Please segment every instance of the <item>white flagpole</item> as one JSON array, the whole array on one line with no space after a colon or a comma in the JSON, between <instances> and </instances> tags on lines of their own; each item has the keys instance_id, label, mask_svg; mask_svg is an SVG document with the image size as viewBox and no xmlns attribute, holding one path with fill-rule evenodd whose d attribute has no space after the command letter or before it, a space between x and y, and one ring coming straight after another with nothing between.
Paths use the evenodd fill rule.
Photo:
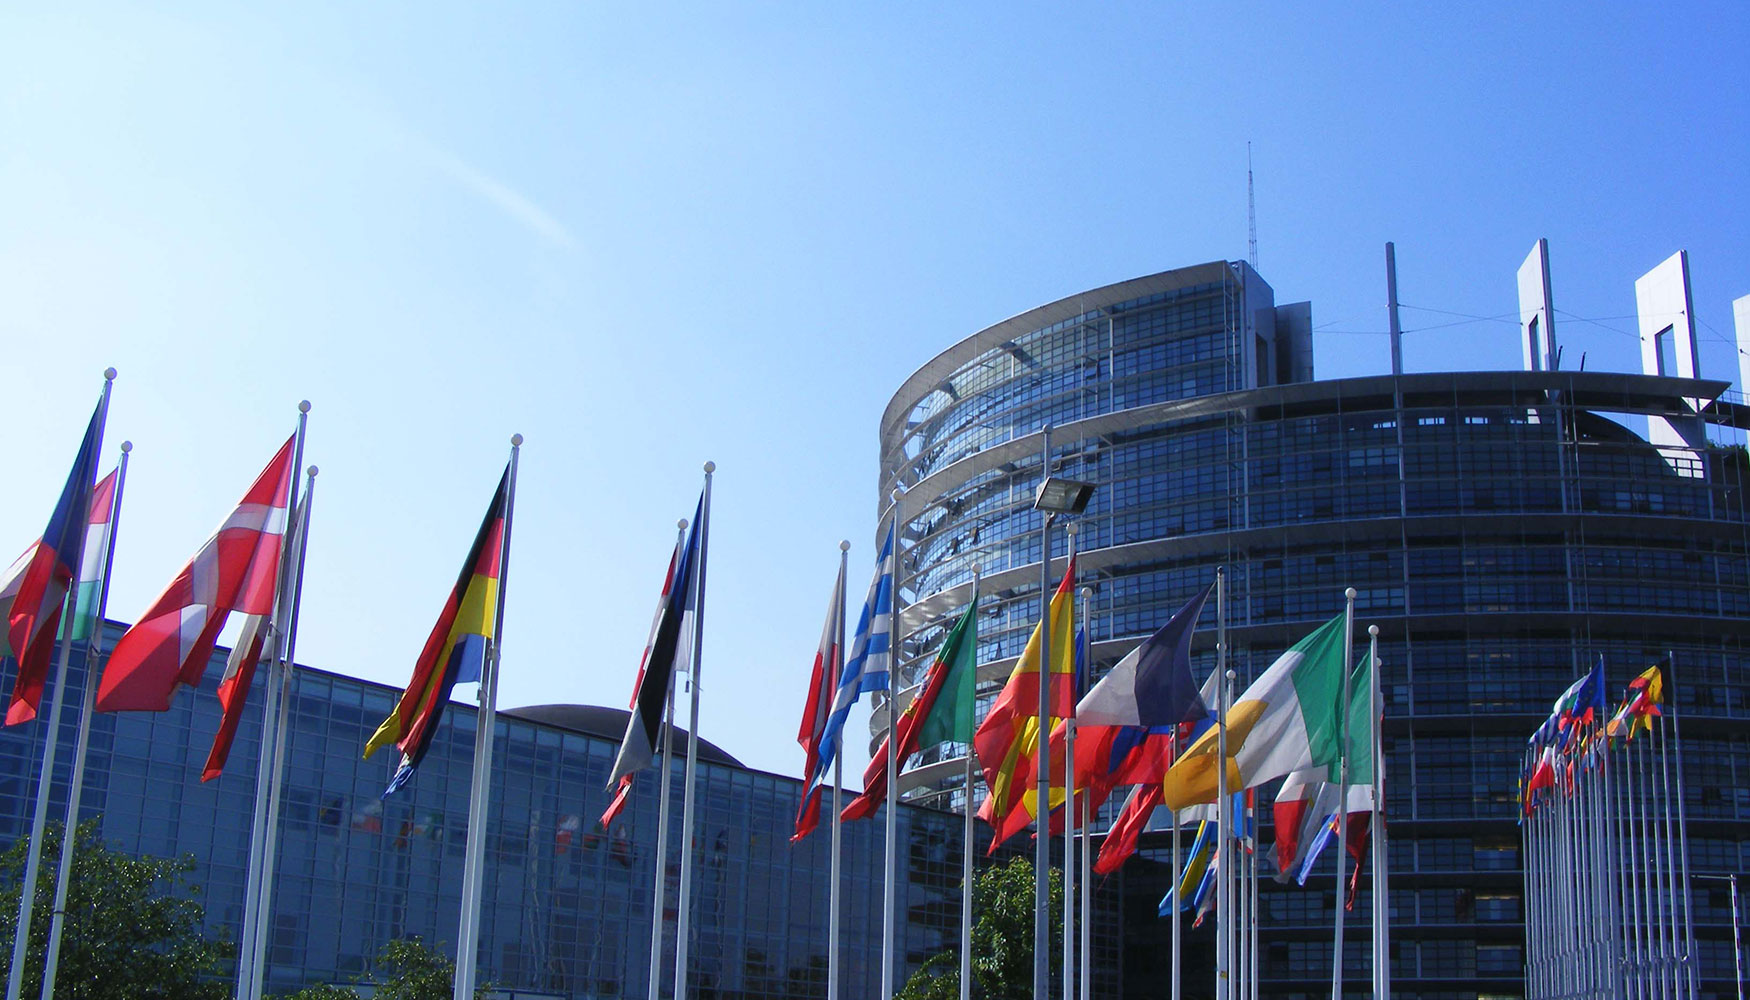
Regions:
<instances>
[{"instance_id":1,"label":"white flagpole","mask_svg":"<svg viewBox=\"0 0 1750 1000\"><path fill-rule=\"evenodd\" d=\"M962 869L963 883L961 915L959 969L959 1000L971 1000L971 941L974 883L974 768L975 750L970 741L964 749L963 798L963 856ZM973 575L973 601L978 599L981 583L981 565L975 562L972 567ZM976 637L974 637L973 670L977 667Z\"/></svg>"},{"instance_id":2,"label":"white flagpole","mask_svg":"<svg viewBox=\"0 0 1750 1000\"><path fill-rule=\"evenodd\" d=\"M269 793L265 830L266 838L261 855L261 871L254 942L244 942L245 947L253 947L251 1000L260 1000L263 994L272 908L273 882L276 863L280 805L289 728L290 691L295 661L295 646L314 482L319 470L312 464L308 470L303 499L297 506L294 532L296 549L290 569L291 576L274 622L276 657L270 664L270 679L277 672L279 690L277 719L274 729L273 763L267 778Z\"/></svg>"},{"instance_id":3,"label":"white flagpole","mask_svg":"<svg viewBox=\"0 0 1750 1000\"><path fill-rule=\"evenodd\" d=\"M1676 784L1677 830L1681 882L1683 955L1682 960L1684 988L1692 998L1699 991L1699 971L1693 925L1689 855L1687 831L1683 758L1681 738L1681 713L1678 706L1679 690L1674 681L1674 651L1667 651L1667 689L1670 693L1671 738L1675 760Z\"/></svg>"},{"instance_id":4,"label":"white flagpole","mask_svg":"<svg viewBox=\"0 0 1750 1000\"><path fill-rule=\"evenodd\" d=\"M652 925L649 961L648 1000L660 1000L663 916L666 897L666 865L672 777L671 740L676 676L671 662L665 709L660 728L658 752L661 756L657 779L659 783L659 812L653 878ZM677 522L677 553L684 546L687 521L683 518ZM682 581L670 580L671 589ZM646 661L645 670L655 666Z\"/></svg>"},{"instance_id":5,"label":"white flagpole","mask_svg":"<svg viewBox=\"0 0 1750 1000\"><path fill-rule=\"evenodd\" d=\"M1216 817L1217 827L1216 857L1217 871L1217 942L1215 1000L1230 1000L1230 947L1232 914L1229 878L1232 868L1229 861L1231 812L1228 783L1226 716L1230 700L1230 680L1227 667L1225 592L1225 567L1217 567L1218 644L1217 669L1221 678L1218 682L1218 744Z\"/></svg>"},{"instance_id":6,"label":"white flagpole","mask_svg":"<svg viewBox=\"0 0 1750 1000\"><path fill-rule=\"evenodd\" d=\"M834 752L828 934L828 1000L839 1000L841 975L840 946L842 828L842 772L843 758L842 745ZM831 660L826 666L825 691L821 692L822 697L831 697L842 674L846 635L846 586L850 540L840 540L841 563L837 587L835 638Z\"/></svg>"},{"instance_id":7,"label":"white flagpole","mask_svg":"<svg viewBox=\"0 0 1750 1000\"><path fill-rule=\"evenodd\" d=\"M1074 771L1076 724L1073 697L1069 713L1064 720L1066 732L1065 747L1066 752L1064 781L1066 794L1063 806L1063 856L1064 878L1062 1000L1074 998L1076 955L1075 911L1077 868L1074 839L1076 801ZM1073 563L1079 526L1073 522L1065 527L1068 538L1067 556ZM1048 820L1041 828L1042 837L1048 831L1049 803L1047 798L1043 803L1042 814ZM1041 682L1049 686L1052 678L1049 671L1041 670ZM1065 641L1074 643L1073 629ZM1049 758L1048 732L1046 730L1046 754ZM1073 649L1071 683L1074 692Z\"/></svg>"},{"instance_id":8,"label":"white flagpole","mask_svg":"<svg viewBox=\"0 0 1750 1000\"><path fill-rule=\"evenodd\" d=\"M690 595L694 607L689 678L690 698L688 744L683 791L683 820L680 882L677 909L677 945L673 996L678 1000L690 997L689 966L691 882L695 843L694 828L695 789L697 762L700 687L699 677L702 660L702 638L705 607L706 566L712 485L715 463L708 461L704 465L705 480L698 526L699 542L693 572L694 585Z\"/></svg>"},{"instance_id":9,"label":"white flagpole","mask_svg":"<svg viewBox=\"0 0 1750 1000\"><path fill-rule=\"evenodd\" d=\"M497 594L493 636L482 665L482 678L479 688L480 706L477 722L473 777L466 844L461 923L459 929L453 1000L473 1000L476 977L480 907L490 794L496 708L496 695L504 632L504 622L518 464L523 435L513 433L499 557Z\"/></svg>"},{"instance_id":10,"label":"white flagpole","mask_svg":"<svg viewBox=\"0 0 1750 1000\"><path fill-rule=\"evenodd\" d=\"M1391 987L1389 942L1390 938L1389 897L1387 865L1386 828L1383 816L1385 800L1384 790L1385 784L1383 745L1383 708L1381 666L1377 651L1379 627L1371 624L1367 630L1370 638L1369 657L1370 679L1371 772L1372 780L1371 853L1373 890L1374 996L1389 1000Z\"/></svg>"},{"instance_id":11,"label":"white flagpole","mask_svg":"<svg viewBox=\"0 0 1750 1000\"><path fill-rule=\"evenodd\" d=\"M129 456L132 449L131 441L123 441L112 501L102 579L85 661L85 685L67 804L67 817L64 825L41 996L43 1000L50 1000L53 994L65 921L70 874L73 869L75 838L90 737L109 588Z\"/></svg>"},{"instance_id":12,"label":"white flagpole","mask_svg":"<svg viewBox=\"0 0 1750 1000\"><path fill-rule=\"evenodd\" d=\"M1092 971L1091 952L1091 893L1093 853L1091 798L1084 792L1081 801L1081 922L1079 947L1081 1000L1091 1000ZM1092 666L1091 649L1091 620L1089 612L1092 598L1092 588L1082 588L1083 601L1082 656L1084 667L1084 682L1091 681Z\"/></svg>"},{"instance_id":13,"label":"white flagpole","mask_svg":"<svg viewBox=\"0 0 1750 1000\"><path fill-rule=\"evenodd\" d=\"M254 944L257 938L256 925L264 917L260 912L262 861L265 849L269 791L275 746L274 733L280 697L277 662L281 632L276 626L270 632L262 721L245 888L243 921L239 942L236 996L242 1000L252 1000L256 959ZM310 403L306 400L300 402L292 465L293 495L287 502L295 503L296 475L301 468ZM279 613L291 560L291 545L283 545L271 607L275 616Z\"/></svg>"},{"instance_id":14,"label":"white flagpole","mask_svg":"<svg viewBox=\"0 0 1750 1000\"><path fill-rule=\"evenodd\" d=\"M30 839L26 853L26 866L21 887L19 908L7 988L7 1000L19 1000L30 938L31 918L39 873L59 734L62 698L67 682L72 629L78 615L79 597L76 578L64 598L62 620L65 624L65 637L60 642L54 690L47 693L49 708ZM108 367L103 374L105 379L99 404L97 449L101 449L101 437L107 422L107 411L116 370ZM79 537L83 539L89 523L89 495L88 491L86 508L77 512ZM75 833L71 828L63 830L63 838L70 841ZM76 575L83 558L72 566ZM87 689L94 687L88 676Z\"/></svg>"},{"instance_id":15,"label":"white flagpole","mask_svg":"<svg viewBox=\"0 0 1750 1000\"><path fill-rule=\"evenodd\" d=\"M1351 667L1353 660L1353 638L1352 631L1356 590L1352 587L1345 589L1345 615L1342 708L1338 723L1340 752L1338 795L1338 826L1333 973L1332 984L1332 1000L1342 1000L1345 915L1344 903L1347 850L1347 788L1349 784L1349 754L1348 723L1351 694Z\"/></svg>"},{"instance_id":16,"label":"white flagpole","mask_svg":"<svg viewBox=\"0 0 1750 1000\"><path fill-rule=\"evenodd\" d=\"M896 736L899 714L896 709L901 628L899 593L903 488L896 486L892 492L892 532L888 672L885 708L887 713L885 825L881 1000L891 1000L895 991L897 883L897 791L898 785Z\"/></svg>"},{"instance_id":17,"label":"white flagpole","mask_svg":"<svg viewBox=\"0 0 1750 1000\"><path fill-rule=\"evenodd\" d=\"M1040 656L1038 664L1038 695L1036 724L1035 815L1035 872L1033 979L1034 1000L1048 1000L1050 986L1049 965L1050 926L1049 911L1049 809L1050 775L1048 745L1050 722L1050 679L1052 641L1051 602L1051 530L1056 518L1055 513L1045 512L1042 520L1040 574ZM1051 426L1047 423L1041 430L1041 484L1049 480L1051 468Z\"/></svg>"},{"instance_id":18,"label":"white flagpole","mask_svg":"<svg viewBox=\"0 0 1750 1000\"><path fill-rule=\"evenodd\" d=\"M1181 1000L1181 986L1182 902L1179 891L1183 879L1181 851L1180 816L1178 809L1172 809L1171 814L1172 831L1171 844L1172 871L1171 943L1170 956L1171 983L1170 1000Z\"/></svg>"},{"instance_id":19,"label":"white flagpole","mask_svg":"<svg viewBox=\"0 0 1750 1000\"><path fill-rule=\"evenodd\" d=\"M103 568L91 633L87 641L84 689L59 860L41 993L42 1000L49 1000L53 995L66 914L68 890L73 866L75 841L97 684L109 588L129 456L132 449L131 441L123 441L106 534ZM69 643L73 628L69 624L67 631Z\"/></svg>"}]
</instances>

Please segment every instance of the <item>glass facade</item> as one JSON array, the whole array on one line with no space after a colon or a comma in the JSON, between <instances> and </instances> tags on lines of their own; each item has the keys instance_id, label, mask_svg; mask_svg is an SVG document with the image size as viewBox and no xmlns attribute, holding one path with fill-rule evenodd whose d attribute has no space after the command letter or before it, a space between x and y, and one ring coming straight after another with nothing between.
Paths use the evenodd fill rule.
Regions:
<instances>
[{"instance_id":1,"label":"glass facade","mask_svg":"<svg viewBox=\"0 0 1750 1000\"><path fill-rule=\"evenodd\" d=\"M1739 421L1720 383L1605 373L1442 373L1315 382L1281 377L1288 365L1254 366L1243 346L1266 337L1255 272L1232 264L1226 281L1207 281L1204 267L1152 276L1150 297L1124 298L1136 282L1074 296L976 335L913 376L889 406L882 437L883 493L896 479L908 488L901 592L908 605L901 682L916 684L949 617L965 605L974 563L982 564L981 698L992 699L1039 617L1040 516L1030 508L1041 477L1041 424L1051 422L1052 473L1098 484L1076 536L1097 674L1110 666L1225 567L1231 661L1242 687L1291 643L1342 609L1344 587L1357 589L1357 626L1380 625L1390 797L1394 988L1402 997L1517 996L1524 964L1516 790L1522 746L1566 686L1603 654L1614 690L1669 650L1684 724L1691 849L1698 874L1738 871L1747 859L1750 798L1738 776L1750 777L1750 525L1744 494L1750 470L1742 445L1650 446L1640 430L1649 416L1691 424L1698 442ZM1266 886L1262 949L1267 996L1329 996L1334 891ZM1168 883L1166 833L1146 834L1122 904L1126 996L1153 997L1168 929L1151 907ZM1693 893L1706 996L1731 994L1730 911L1700 889ZM908 797L958 806L964 791L945 775L962 747L930 747ZM1365 990L1367 892L1350 918L1351 982ZM1194 660L1199 678L1213 668L1215 603L1208 603Z\"/></svg>"},{"instance_id":2,"label":"glass facade","mask_svg":"<svg viewBox=\"0 0 1750 1000\"><path fill-rule=\"evenodd\" d=\"M452 952L456 938L476 713L472 706L451 705L425 761L410 785L386 801L379 797L394 767L388 752L362 762L360 751L399 693L377 683L301 668L295 676L267 974L268 993L287 992L310 982L346 982L367 971L384 942L415 934ZM594 998L647 996L657 814L656 769L641 774L631 801L608 834L595 823L610 799L604 788L618 740L500 713L497 722L480 947L480 979L523 997ZM830 827L794 845L788 842L801 789L797 780L702 759L699 765L691 974L696 998L823 998L826 994ZM198 777L219 718L213 689L223 666L219 657L198 694L184 692L169 712L99 715L93 733L81 815L100 816L104 840L129 853L192 857L210 934L235 940L239 933L260 732L259 708L244 717L225 775L203 784ZM903 947L910 968L958 941L962 820L937 809L904 806L899 821ZM844 825L842 960L846 997L879 980L884 819ZM45 729L41 723L0 730L0 844L28 834ZM679 865L682 757L671 768L674 800L665 894L665 996L671 993ZM64 817L75 725L69 710L61 728L51 816ZM74 654L71 698L76 706L85 682L82 656ZM1100 944L1116 968L1116 945ZM263 701L259 679L251 706ZM122 630L111 623L107 646Z\"/></svg>"}]
</instances>

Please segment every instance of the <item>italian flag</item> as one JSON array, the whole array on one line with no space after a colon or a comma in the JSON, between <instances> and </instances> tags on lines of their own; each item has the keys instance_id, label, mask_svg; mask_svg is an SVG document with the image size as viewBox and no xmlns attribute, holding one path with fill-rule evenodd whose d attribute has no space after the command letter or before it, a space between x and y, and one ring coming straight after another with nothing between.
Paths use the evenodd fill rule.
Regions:
<instances>
[{"instance_id":1,"label":"italian flag","mask_svg":"<svg viewBox=\"0 0 1750 1000\"><path fill-rule=\"evenodd\" d=\"M72 641L90 640L99 611L98 605L109 551L109 538L112 530L117 473L113 471L97 484L92 493L86 536L82 550L82 561L75 587L77 598L77 615L72 620ZM59 638L67 638L66 627L63 623Z\"/></svg>"},{"instance_id":2,"label":"italian flag","mask_svg":"<svg viewBox=\"0 0 1750 1000\"><path fill-rule=\"evenodd\" d=\"M1231 706L1224 720L1227 728L1227 789L1231 794L1310 767L1335 765L1341 758L1340 738L1347 615L1340 614L1286 650ZM1218 789L1218 730L1212 728L1194 743L1168 771L1163 783L1163 804L1172 810L1215 801Z\"/></svg>"}]
</instances>

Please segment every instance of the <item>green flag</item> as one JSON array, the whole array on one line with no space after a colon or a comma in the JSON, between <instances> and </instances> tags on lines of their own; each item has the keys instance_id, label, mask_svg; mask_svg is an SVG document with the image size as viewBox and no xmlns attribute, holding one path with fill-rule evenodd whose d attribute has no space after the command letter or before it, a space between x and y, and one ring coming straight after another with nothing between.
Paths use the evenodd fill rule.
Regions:
<instances>
[{"instance_id":1,"label":"green flag","mask_svg":"<svg viewBox=\"0 0 1750 1000\"><path fill-rule=\"evenodd\" d=\"M976 616L978 595L975 591L965 612L955 623L938 649L931 671L946 670L946 675L932 703L921 707L923 713L916 745L922 747L950 741L970 745L975 731L975 684L977 636Z\"/></svg>"}]
</instances>

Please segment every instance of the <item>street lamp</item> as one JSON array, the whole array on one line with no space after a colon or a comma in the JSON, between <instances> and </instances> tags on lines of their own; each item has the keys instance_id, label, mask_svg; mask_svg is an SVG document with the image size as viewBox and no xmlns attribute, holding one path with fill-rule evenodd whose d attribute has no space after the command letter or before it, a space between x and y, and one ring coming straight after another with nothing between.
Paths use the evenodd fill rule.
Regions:
<instances>
[{"instance_id":1,"label":"street lamp","mask_svg":"<svg viewBox=\"0 0 1750 1000\"><path fill-rule=\"evenodd\" d=\"M1095 489L1093 484L1051 476L1051 425L1042 427L1041 482L1032 508L1044 514L1041 532L1041 612L1039 674L1036 798L1035 909L1034 966L1033 997L1038 1000L1049 997L1049 952L1051 929L1049 915L1049 838L1046 834L1050 815L1049 753L1045 751L1050 732L1051 608L1050 533L1058 515L1082 513Z\"/></svg>"}]
</instances>

